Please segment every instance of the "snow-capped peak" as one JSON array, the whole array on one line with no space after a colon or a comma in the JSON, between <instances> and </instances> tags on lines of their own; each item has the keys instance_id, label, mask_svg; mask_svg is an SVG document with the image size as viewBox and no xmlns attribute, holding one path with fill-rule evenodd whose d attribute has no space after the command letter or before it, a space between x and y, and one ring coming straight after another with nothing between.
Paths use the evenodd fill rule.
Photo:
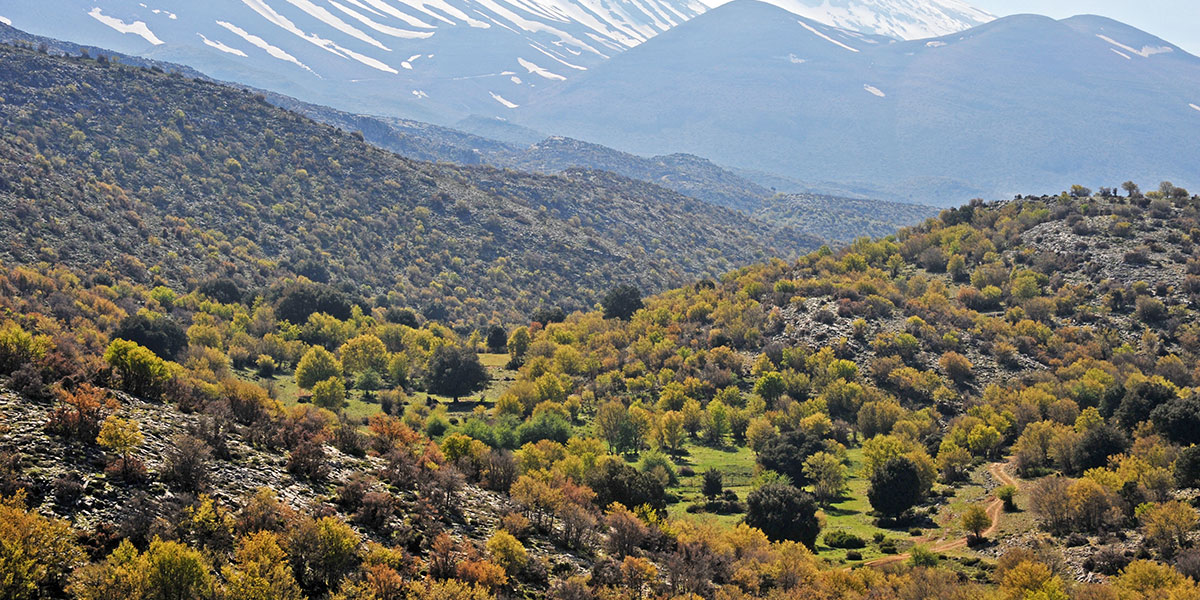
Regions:
<instances>
[{"instance_id":1,"label":"snow-capped peak","mask_svg":"<svg viewBox=\"0 0 1200 600\"><path fill-rule=\"evenodd\" d=\"M843 29L907 40L938 37L961 31L992 21L995 17L960 0L762 0L800 16ZM731 0L702 0L712 9Z\"/></svg>"}]
</instances>

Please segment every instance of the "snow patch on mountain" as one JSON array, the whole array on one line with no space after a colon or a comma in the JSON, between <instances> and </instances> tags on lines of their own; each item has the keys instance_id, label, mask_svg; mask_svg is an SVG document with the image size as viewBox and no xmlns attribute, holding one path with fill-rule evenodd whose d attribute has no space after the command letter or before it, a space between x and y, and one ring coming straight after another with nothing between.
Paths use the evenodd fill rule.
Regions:
<instances>
[{"instance_id":1,"label":"snow patch on mountain","mask_svg":"<svg viewBox=\"0 0 1200 600\"><path fill-rule=\"evenodd\" d=\"M0 16L0 23L4 23L3 24L8 26L12 26L12 21L6 17Z\"/></svg>"},{"instance_id":2,"label":"snow patch on mountain","mask_svg":"<svg viewBox=\"0 0 1200 600\"><path fill-rule=\"evenodd\" d=\"M812 33L823 39L852 52L858 53L859 50L836 40L813 27L803 20L798 20L797 22L806 29Z\"/></svg>"},{"instance_id":3,"label":"snow patch on mountain","mask_svg":"<svg viewBox=\"0 0 1200 600\"><path fill-rule=\"evenodd\" d=\"M330 0L330 4L344 13L377 32L403 39L426 39L432 36L433 32L418 32L394 27L380 23L334 0Z\"/></svg>"},{"instance_id":4,"label":"snow patch on mountain","mask_svg":"<svg viewBox=\"0 0 1200 600\"><path fill-rule=\"evenodd\" d=\"M763 0L799 16L844 29L906 40L912 40L944 36L992 21L995 17L960 0ZM714 8L731 0L704 0L708 6Z\"/></svg>"},{"instance_id":5,"label":"snow patch on mountain","mask_svg":"<svg viewBox=\"0 0 1200 600\"><path fill-rule=\"evenodd\" d=\"M236 55L244 58L249 56L241 50L231 47L219 41L210 39L201 33L196 34L201 38L204 44L226 53Z\"/></svg>"},{"instance_id":6,"label":"snow patch on mountain","mask_svg":"<svg viewBox=\"0 0 1200 600\"><path fill-rule=\"evenodd\" d=\"M520 106L507 100L498 94L492 92L488 92L494 100L506 107L510 109L514 109Z\"/></svg>"},{"instance_id":7,"label":"snow patch on mountain","mask_svg":"<svg viewBox=\"0 0 1200 600\"><path fill-rule=\"evenodd\" d=\"M259 36L249 33L243 29L231 23L223 21L217 21L218 25L237 35L249 43L265 51L270 56L277 59L292 63L308 71L313 73L312 69L284 50L267 42Z\"/></svg>"},{"instance_id":8,"label":"snow patch on mountain","mask_svg":"<svg viewBox=\"0 0 1200 600\"><path fill-rule=\"evenodd\" d=\"M131 23L127 23L120 19L110 16L104 15L100 7L94 7L88 14L101 23L123 34L134 34L140 36L153 45L161 45L165 43L152 32L144 21L134 21Z\"/></svg>"},{"instance_id":9,"label":"snow patch on mountain","mask_svg":"<svg viewBox=\"0 0 1200 600\"><path fill-rule=\"evenodd\" d=\"M1147 58L1157 54L1164 54L1173 52L1172 48L1165 46L1159 46L1155 47L1149 46L1143 46L1141 50L1134 49L1134 48L1119 42L1103 34L1097 34L1097 37L1106 42L1131 53Z\"/></svg>"},{"instance_id":10,"label":"snow patch on mountain","mask_svg":"<svg viewBox=\"0 0 1200 600\"><path fill-rule=\"evenodd\" d=\"M538 75L549 80L563 81L567 78L543 68L536 64L523 58L518 58L518 62L523 68L527 69L529 73Z\"/></svg>"}]
</instances>

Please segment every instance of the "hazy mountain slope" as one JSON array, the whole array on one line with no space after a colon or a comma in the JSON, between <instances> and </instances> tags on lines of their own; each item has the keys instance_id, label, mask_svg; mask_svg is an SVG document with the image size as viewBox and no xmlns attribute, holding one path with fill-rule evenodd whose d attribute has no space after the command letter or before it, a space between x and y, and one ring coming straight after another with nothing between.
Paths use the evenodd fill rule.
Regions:
<instances>
[{"instance_id":1,"label":"hazy mountain slope","mask_svg":"<svg viewBox=\"0 0 1200 600\"><path fill-rule=\"evenodd\" d=\"M84 5L68 0L3 6L3 16L17 27L36 33L186 64L217 78L244 83L339 107L450 122L474 112L503 112L508 103L518 103L539 87L584 70L705 10L696 0L621 0L616 2L539 0L534 2L499 0L440 0L433 2L393 0L217 0L208 2L157 0L150 5L106 0Z\"/></svg>"},{"instance_id":2,"label":"hazy mountain slope","mask_svg":"<svg viewBox=\"0 0 1200 600\"><path fill-rule=\"evenodd\" d=\"M943 204L959 203L964 196L1006 197L1033 189L1063 189L1073 183L1113 185L1131 177L1148 183L1167 176L1187 185L1197 180L1192 158L1200 147L1200 93L1200 60L1161 40L1115 22L1092 17L1064 22L1029 15L1004 18L960 34L927 41L892 43L799 20L768 4L744 0L723 6L619 56L519 111L522 122L550 133L578 137L640 154L691 152L731 167L774 172L801 180L837 180L849 186L892 189L898 198Z\"/></svg>"},{"instance_id":3,"label":"hazy mountain slope","mask_svg":"<svg viewBox=\"0 0 1200 600\"><path fill-rule=\"evenodd\" d=\"M574 171L556 177L410 161L376 149L353 136L274 107L241 90L140 69L0 47L0 122L5 133L0 150L0 234L4 261L20 264L51 258L86 269L109 268L142 281L195 282L221 273L253 284L273 275L314 271L304 265L321 264L332 283L355 289L361 294L395 292L406 304L452 318L511 319L546 302L585 308L615 282L630 280L650 291L776 254L792 255L820 242L648 184L597 171Z\"/></svg>"},{"instance_id":4,"label":"hazy mountain slope","mask_svg":"<svg viewBox=\"0 0 1200 600\"><path fill-rule=\"evenodd\" d=\"M0 19L26 31L187 65L220 80L233 81L348 110L451 124L471 115L504 116L559 82L579 75L604 61L710 9L700 0L231 0L157 0L147 3L104 0L83 4L70 0L0 5ZM961 31L990 17L955 0L839 0L817 4L810 0L777 0L778 6L812 18L866 32L909 38Z\"/></svg>"}]
</instances>

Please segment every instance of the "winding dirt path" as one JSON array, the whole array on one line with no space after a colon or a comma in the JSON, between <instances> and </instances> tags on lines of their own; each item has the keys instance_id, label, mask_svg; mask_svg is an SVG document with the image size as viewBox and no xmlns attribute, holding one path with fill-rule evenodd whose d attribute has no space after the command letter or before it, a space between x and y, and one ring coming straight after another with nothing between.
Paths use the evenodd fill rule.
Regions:
<instances>
[{"instance_id":1,"label":"winding dirt path","mask_svg":"<svg viewBox=\"0 0 1200 600\"><path fill-rule=\"evenodd\" d=\"M986 511L991 521L991 525L981 534L985 538L992 536L998 531L1000 524L1000 517L1003 513L1003 501L992 494L990 501L986 507ZM1009 461L991 463L988 468L989 473L999 483L998 487L1006 485L1019 486L1019 482L1008 471L1008 467L1012 462L1011 458ZM941 540L928 548L937 554L967 546L967 537L948 540ZM866 566L878 567L896 563L909 558L909 553L898 554L886 556L862 563ZM918 543L931 541L930 536L923 536L913 539Z\"/></svg>"}]
</instances>

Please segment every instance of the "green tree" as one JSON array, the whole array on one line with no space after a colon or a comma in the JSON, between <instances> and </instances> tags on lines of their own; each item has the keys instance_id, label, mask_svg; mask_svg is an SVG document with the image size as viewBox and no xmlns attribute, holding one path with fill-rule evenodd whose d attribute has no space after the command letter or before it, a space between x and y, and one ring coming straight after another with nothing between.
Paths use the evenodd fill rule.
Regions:
<instances>
[{"instance_id":1,"label":"green tree","mask_svg":"<svg viewBox=\"0 0 1200 600\"><path fill-rule=\"evenodd\" d=\"M451 397L456 400L461 397L483 388L489 378L486 370L480 362L477 354L470 348L446 345L436 347L430 358L426 371L425 383L427 391Z\"/></svg>"},{"instance_id":2,"label":"green tree","mask_svg":"<svg viewBox=\"0 0 1200 600\"><path fill-rule=\"evenodd\" d=\"M772 483L758 488L747 496L747 508L745 523L762 531L773 541L788 540L800 542L812 549L819 533L820 527L817 517L817 505L812 496L791 485Z\"/></svg>"},{"instance_id":3,"label":"green tree","mask_svg":"<svg viewBox=\"0 0 1200 600\"><path fill-rule=\"evenodd\" d=\"M786 390L786 385L781 374L775 371L771 371L763 374L756 382L754 386L754 392L758 394L769 403L774 402L780 398Z\"/></svg>"},{"instance_id":4,"label":"green tree","mask_svg":"<svg viewBox=\"0 0 1200 600\"><path fill-rule=\"evenodd\" d=\"M706 497L711 500L720 495L723 491L723 475L717 468L709 468L702 473L702 480L701 493Z\"/></svg>"},{"instance_id":5,"label":"green tree","mask_svg":"<svg viewBox=\"0 0 1200 600\"><path fill-rule=\"evenodd\" d=\"M213 588L213 581L208 562L202 553L183 544L172 541L164 541L156 537L144 555L147 590L146 598L154 600L205 600L211 596Z\"/></svg>"},{"instance_id":6,"label":"green tree","mask_svg":"<svg viewBox=\"0 0 1200 600\"><path fill-rule=\"evenodd\" d=\"M897 457L889 460L876 470L869 481L868 498L873 508L885 517L896 518L920 502L922 498L922 485L917 467L911 460L905 457Z\"/></svg>"},{"instance_id":7,"label":"green tree","mask_svg":"<svg viewBox=\"0 0 1200 600\"><path fill-rule=\"evenodd\" d=\"M961 519L963 527L973 535L976 540L982 539L982 532L992 525L992 520L983 507L977 504L971 504L965 511Z\"/></svg>"},{"instance_id":8,"label":"green tree","mask_svg":"<svg viewBox=\"0 0 1200 600\"><path fill-rule=\"evenodd\" d=\"M845 492L847 488L847 467L838 457L828 452L818 452L805 460L803 469L806 477L812 482L814 495L821 504L827 505L840 498Z\"/></svg>"},{"instance_id":9,"label":"green tree","mask_svg":"<svg viewBox=\"0 0 1200 600\"><path fill-rule=\"evenodd\" d=\"M726 438L731 432L731 425L730 410L721 400L713 400L708 404L704 421L704 437L706 442L712 446L721 447L725 445Z\"/></svg>"},{"instance_id":10,"label":"green tree","mask_svg":"<svg viewBox=\"0 0 1200 600\"><path fill-rule=\"evenodd\" d=\"M351 339L340 347L339 353L344 371L348 374L355 374L370 370L379 373L386 372L389 360L388 352L383 342L376 336L369 334L364 334Z\"/></svg>"},{"instance_id":11,"label":"green tree","mask_svg":"<svg viewBox=\"0 0 1200 600\"><path fill-rule=\"evenodd\" d=\"M104 355L105 360L118 376L122 389L134 395L151 398L156 398L160 396L171 379L171 375L167 363L148 349L134 342L118 339L111 341Z\"/></svg>"},{"instance_id":12,"label":"green tree","mask_svg":"<svg viewBox=\"0 0 1200 600\"><path fill-rule=\"evenodd\" d=\"M343 378L335 376L315 384L312 389L312 403L316 406L335 412L341 412L346 398L346 390Z\"/></svg>"},{"instance_id":13,"label":"green tree","mask_svg":"<svg viewBox=\"0 0 1200 600\"><path fill-rule=\"evenodd\" d=\"M605 318L613 318L628 320L639 310L644 307L640 290L635 286L628 284L622 284L615 287L607 293L601 302Z\"/></svg>"},{"instance_id":14,"label":"green tree","mask_svg":"<svg viewBox=\"0 0 1200 600\"><path fill-rule=\"evenodd\" d=\"M137 421L123 419L110 414L105 420L102 425L98 436L96 440L98 444L121 455L122 469L122 474L127 477L129 473L132 451L143 443L144 439Z\"/></svg>"},{"instance_id":15,"label":"green tree","mask_svg":"<svg viewBox=\"0 0 1200 600\"><path fill-rule=\"evenodd\" d=\"M313 346L303 356L296 367L295 374L297 385L302 388L311 389L318 383L342 375L342 367L331 352L320 346Z\"/></svg>"}]
</instances>

